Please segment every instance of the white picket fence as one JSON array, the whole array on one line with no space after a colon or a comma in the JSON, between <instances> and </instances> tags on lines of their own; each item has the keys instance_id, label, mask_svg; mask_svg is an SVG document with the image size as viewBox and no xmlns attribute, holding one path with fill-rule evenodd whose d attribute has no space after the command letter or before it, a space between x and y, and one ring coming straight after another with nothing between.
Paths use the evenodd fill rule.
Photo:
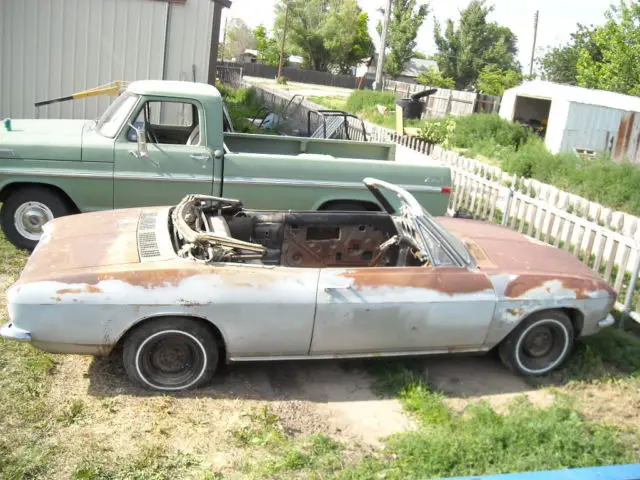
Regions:
<instances>
[{"instance_id":1,"label":"white picket fence","mask_svg":"<svg viewBox=\"0 0 640 480\"><path fill-rule=\"evenodd\" d=\"M453 190L449 211L465 210L477 219L498 223L549 244L569 251L613 286L618 294L617 309L640 323L640 303L636 289L640 266L639 218L614 210L532 179L521 179L509 174L498 167L465 157L458 153L429 144L414 136L400 135L392 130L364 121L367 141L392 142L400 146L396 155L397 161L425 162L439 161L452 167ZM261 86L253 85L271 109L283 108L292 97L286 92L270 90ZM293 122L307 122L307 111L325 108L305 99L289 112ZM349 122L349 139L365 141L360 122Z\"/></svg>"}]
</instances>

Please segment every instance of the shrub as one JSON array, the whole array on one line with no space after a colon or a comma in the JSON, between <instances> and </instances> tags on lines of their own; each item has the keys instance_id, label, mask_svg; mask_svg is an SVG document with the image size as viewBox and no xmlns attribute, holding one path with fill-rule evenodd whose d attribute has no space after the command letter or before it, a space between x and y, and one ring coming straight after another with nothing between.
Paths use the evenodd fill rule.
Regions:
<instances>
[{"instance_id":1,"label":"shrub","mask_svg":"<svg viewBox=\"0 0 640 480\"><path fill-rule=\"evenodd\" d=\"M281 85L287 85L288 81L288 79L284 76L279 76L277 79L277 83Z\"/></svg>"},{"instance_id":2,"label":"shrub","mask_svg":"<svg viewBox=\"0 0 640 480\"><path fill-rule=\"evenodd\" d=\"M456 126L455 133L452 139L452 143L456 146L463 148L471 148L477 143L487 139L491 139L500 146L512 146L516 148L524 144L530 135L528 131L518 124L511 122L500 117L496 114L478 114L474 115L456 117Z\"/></svg>"},{"instance_id":3,"label":"shrub","mask_svg":"<svg viewBox=\"0 0 640 480\"><path fill-rule=\"evenodd\" d=\"M425 121L420 131L420 138L432 144L441 144L446 148L448 145L451 138L455 131L457 125L453 118L449 117L444 119L434 119Z\"/></svg>"}]
</instances>

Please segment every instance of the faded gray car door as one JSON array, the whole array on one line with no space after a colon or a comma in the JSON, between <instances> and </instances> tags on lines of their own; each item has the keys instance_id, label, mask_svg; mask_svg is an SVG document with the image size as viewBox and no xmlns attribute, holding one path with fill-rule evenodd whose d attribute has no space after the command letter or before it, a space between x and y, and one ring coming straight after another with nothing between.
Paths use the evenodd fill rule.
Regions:
<instances>
[{"instance_id":1,"label":"faded gray car door","mask_svg":"<svg viewBox=\"0 0 640 480\"><path fill-rule=\"evenodd\" d=\"M497 297L486 275L457 267L394 267L366 268L351 269L330 268L321 270L319 281L315 323L310 353L317 355L330 353L403 352L446 349L457 347L473 348L482 344L492 319Z\"/></svg>"},{"instance_id":2,"label":"faded gray car door","mask_svg":"<svg viewBox=\"0 0 640 480\"><path fill-rule=\"evenodd\" d=\"M203 276L203 280L182 296L182 301L190 304L189 313L196 315L200 312L219 327L226 343L228 357L232 360L297 356L307 356L312 334L319 272L318 268L298 268L274 266L227 264L216 264L209 266L210 274ZM203 302L201 295L205 296L207 301Z\"/></svg>"}]
</instances>

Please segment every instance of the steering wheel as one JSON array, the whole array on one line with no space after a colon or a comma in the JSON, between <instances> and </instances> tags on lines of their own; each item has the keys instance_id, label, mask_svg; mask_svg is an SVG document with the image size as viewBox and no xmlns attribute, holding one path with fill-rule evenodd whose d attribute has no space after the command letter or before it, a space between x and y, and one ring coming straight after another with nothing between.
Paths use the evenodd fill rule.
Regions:
<instances>
[{"instance_id":1,"label":"steering wheel","mask_svg":"<svg viewBox=\"0 0 640 480\"><path fill-rule=\"evenodd\" d=\"M377 252L374 258L370 262L368 266L373 267L377 266L384 257L388 250L393 246L399 246L403 241L403 237L395 235L384 242L378 247Z\"/></svg>"},{"instance_id":2,"label":"steering wheel","mask_svg":"<svg viewBox=\"0 0 640 480\"><path fill-rule=\"evenodd\" d=\"M414 255L413 251L416 247L414 242L409 238L402 235L395 235L380 245L376 254L367 267L376 267L385 256L388 250L393 246L398 246L398 260L395 266L401 267L406 266L409 262L409 256ZM426 266L432 265L428 259L424 264Z\"/></svg>"}]
</instances>

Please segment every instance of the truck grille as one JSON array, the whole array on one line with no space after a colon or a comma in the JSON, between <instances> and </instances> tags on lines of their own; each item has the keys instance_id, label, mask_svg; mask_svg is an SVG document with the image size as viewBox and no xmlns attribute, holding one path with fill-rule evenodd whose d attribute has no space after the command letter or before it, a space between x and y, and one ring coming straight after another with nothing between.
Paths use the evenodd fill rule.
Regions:
<instances>
[{"instance_id":1,"label":"truck grille","mask_svg":"<svg viewBox=\"0 0 640 480\"><path fill-rule=\"evenodd\" d=\"M157 212L142 212L139 218L137 233L137 240L139 255L141 260L149 260L160 256L160 251L157 240L156 233L156 228Z\"/></svg>"}]
</instances>

